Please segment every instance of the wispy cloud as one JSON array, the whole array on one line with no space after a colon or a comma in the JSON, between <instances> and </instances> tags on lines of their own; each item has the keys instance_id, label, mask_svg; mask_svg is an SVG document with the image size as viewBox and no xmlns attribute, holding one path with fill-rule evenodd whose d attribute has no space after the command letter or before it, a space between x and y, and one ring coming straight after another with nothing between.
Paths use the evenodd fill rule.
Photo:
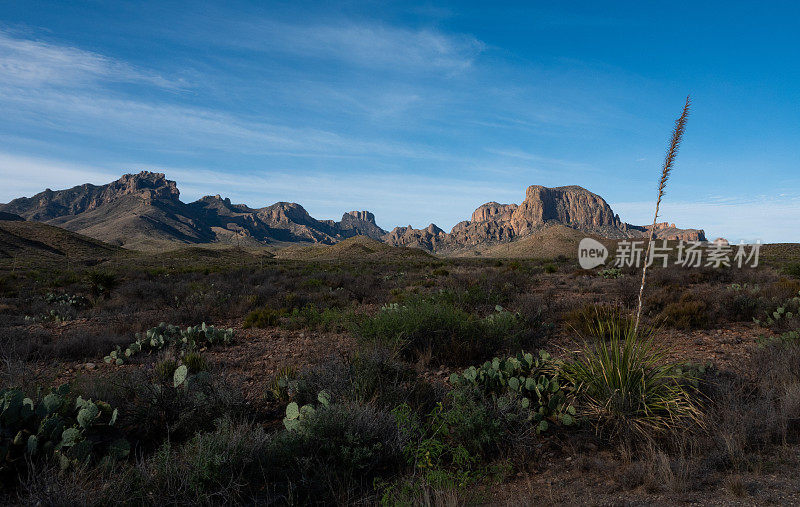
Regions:
<instances>
[{"instance_id":1,"label":"wispy cloud","mask_svg":"<svg viewBox=\"0 0 800 507\"><path fill-rule=\"evenodd\" d=\"M236 33L240 34L239 38L226 40L227 45L233 42L254 49L277 52L308 58L335 60L356 66L407 71L431 71L460 72L470 67L475 59L487 47L484 43L472 36L464 34L446 34L434 29L412 29L395 27L375 22L357 22L342 20L323 23L290 24L263 20L242 23Z\"/></svg>"},{"instance_id":2,"label":"wispy cloud","mask_svg":"<svg viewBox=\"0 0 800 507\"><path fill-rule=\"evenodd\" d=\"M65 86L75 87L97 82L129 82L140 83L168 89L177 89L187 85L180 80L168 79L156 73L138 69L124 62L96 53L68 46L14 37L6 31L0 30L0 83L22 87Z\"/></svg>"},{"instance_id":3,"label":"wispy cloud","mask_svg":"<svg viewBox=\"0 0 800 507\"><path fill-rule=\"evenodd\" d=\"M18 93L0 96L0 105L4 106L8 116L21 124L30 123L31 127L55 127L64 132L72 132L89 137L100 136L123 142L132 140L153 150L193 149L229 151L239 154L330 157L385 156L436 159L447 158L446 154L424 145L348 136L337 132L304 126L297 127L242 118L232 114L203 108L170 104L162 104L79 93L66 93L58 91L24 90ZM103 124L104 130L97 130L97 124Z\"/></svg>"}]
</instances>

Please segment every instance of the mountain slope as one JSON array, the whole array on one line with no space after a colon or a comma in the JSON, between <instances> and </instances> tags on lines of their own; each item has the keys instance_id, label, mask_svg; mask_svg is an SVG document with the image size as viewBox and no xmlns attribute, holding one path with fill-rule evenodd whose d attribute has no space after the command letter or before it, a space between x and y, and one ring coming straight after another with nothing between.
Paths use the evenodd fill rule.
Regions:
<instances>
[{"instance_id":1,"label":"mountain slope","mask_svg":"<svg viewBox=\"0 0 800 507\"><path fill-rule=\"evenodd\" d=\"M97 240L56 227L42 223L14 220L0 220L0 258L9 258L28 259L42 256L57 259L63 258L78 259L94 259L107 258L119 253L121 249L101 242Z\"/></svg>"},{"instance_id":2,"label":"mountain slope","mask_svg":"<svg viewBox=\"0 0 800 507\"><path fill-rule=\"evenodd\" d=\"M407 260L416 259L420 260L431 259L431 255L423 250L411 248L394 247L373 239L363 236L357 236L340 241L334 245L296 246L291 246L278 251L276 255L278 259L330 261L355 260L373 260L377 261L396 260Z\"/></svg>"}]
</instances>

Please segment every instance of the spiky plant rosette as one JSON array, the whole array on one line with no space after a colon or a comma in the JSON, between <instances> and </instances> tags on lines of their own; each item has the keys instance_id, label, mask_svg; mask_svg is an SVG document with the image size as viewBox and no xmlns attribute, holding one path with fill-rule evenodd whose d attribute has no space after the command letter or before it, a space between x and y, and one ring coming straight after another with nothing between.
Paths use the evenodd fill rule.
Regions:
<instances>
[{"instance_id":1,"label":"spiky plant rosette","mask_svg":"<svg viewBox=\"0 0 800 507\"><path fill-rule=\"evenodd\" d=\"M636 441L651 441L688 425L702 426L702 413L691 386L693 379L676 364L667 360L665 348L653 340L655 332L652 328L636 330L633 322L628 325L612 324L606 330L607 338L584 341L582 346L573 356L562 364L562 376L575 386L582 413L596 422L598 431L613 439L621 438L632 443Z\"/></svg>"}]
</instances>

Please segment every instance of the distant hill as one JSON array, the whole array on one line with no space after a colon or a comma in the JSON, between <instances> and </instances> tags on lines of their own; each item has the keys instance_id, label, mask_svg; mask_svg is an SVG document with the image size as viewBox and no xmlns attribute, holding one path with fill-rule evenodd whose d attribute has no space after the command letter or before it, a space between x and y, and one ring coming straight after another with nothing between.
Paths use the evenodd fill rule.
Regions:
<instances>
[{"instance_id":1,"label":"distant hill","mask_svg":"<svg viewBox=\"0 0 800 507\"><path fill-rule=\"evenodd\" d=\"M389 233L377 225L374 215L366 210L345 212L340 221L314 219L299 203L279 202L259 209L235 203L218 195L204 197L192 203L182 203L176 183L161 173L142 172L122 176L119 180L100 186L86 184L58 191L48 189L30 198L19 198L0 206L0 212L58 226L115 245L142 250L160 251L183 244L225 244L239 247L308 245L315 244L331 245L353 237L362 236L397 247L409 247L445 255L500 255L514 251L522 252L546 241L556 241L553 246L538 249L560 249L567 236L590 235L612 239L641 238L649 235L649 227L624 223L602 197L578 186L548 188L537 185L529 186L521 204L502 204L492 201L478 207L469 219L458 224L448 233L432 223L427 228L396 227ZM656 225L655 236L660 239L706 240L702 229L681 229L667 222ZM556 237L552 226L561 226L560 232Z\"/></svg>"},{"instance_id":2,"label":"distant hill","mask_svg":"<svg viewBox=\"0 0 800 507\"><path fill-rule=\"evenodd\" d=\"M282 259L331 261L354 260L377 260L375 261L418 259L432 259L432 255L420 249L395 247L364 236L358 236L346 239L334 245L298 246L291 246L278 251L275 258Z\"/></svg>"},{"instance_id":3,"label":"distant hill","mask_svg":"<svg viewBox=\"0 0 800 507\"><path fill-rule=\"evenodd\" d=\"M458 256L472 256L477 254L484 257L503 258L532 258L549 259L562 255L569 258L576 258L579 242L584 238L589 236L600 241L613 250L612 246L615 241L557 224L548 226L529 235L510 242L496 244L480 249L465 250L454 254Z\"/></svg>"},{"instance_id":4,"label":"distant hill","mask_svg":"<svg viewBox=\"0 0 800 507\"><path fill-rule=\"evenodd\" d=\"M16 220L0 220L0 258L17 258L48 257L56 259L65 258L80 260L106 258L116 255L121 252L120 248L106 244L100 241L53 226L41 223Z\"/></svg>"}]
</instances>

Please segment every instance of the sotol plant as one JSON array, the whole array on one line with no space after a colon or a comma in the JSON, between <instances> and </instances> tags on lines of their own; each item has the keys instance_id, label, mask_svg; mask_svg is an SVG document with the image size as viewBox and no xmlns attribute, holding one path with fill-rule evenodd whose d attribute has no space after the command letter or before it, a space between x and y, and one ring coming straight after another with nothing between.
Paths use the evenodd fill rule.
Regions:
<instances>
[{"instance_id":1,"label":"sotol plant","mask_svg":"<svg viewBox=\"0 0 800 507\"><path fill-rule=\"evenodd\" d=\"M666 155L659 182L658 191L653 224L650 230L647 249L645 256L645 263L642 274L642 278L638 298L638 307L636 315L634 330L634 334L638 331L643 300L643 294L645 285L648 261L650 254L661 201L664 194L667 182L675 161L680 145L687 121L691 102L688 95L681 114L676 120L671 139Z\"/></svg>"},{"instance_id":2,"label":"sotol plant","mask_svg":"<svg viewBox=\"0 0 800 507\"><path fill-rule=\"evenodd\" d=\"M560 373L576 388L582 411L591 416L597 423L598 429L615 437L633 437L640 440L646 440L679 427L688 422L702 424L702 414L692 395L691 385L696 384L693 371L667 361L664 350L654 342L652 328L643 332L635 329L633 325L623 326L616 324L611 329L609 338L588 343L570 360L563 363Z\"/></svg>"}]
</instances>

